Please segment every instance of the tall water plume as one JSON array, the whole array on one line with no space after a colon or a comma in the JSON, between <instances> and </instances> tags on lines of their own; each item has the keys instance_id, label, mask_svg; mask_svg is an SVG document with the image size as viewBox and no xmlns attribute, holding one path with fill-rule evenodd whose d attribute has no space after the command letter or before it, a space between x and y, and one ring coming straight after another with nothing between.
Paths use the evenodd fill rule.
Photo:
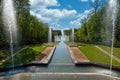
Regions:
<instances>
[{"instance_id":1,"label":"tall water plume","mask_svg":"<svg viewBox=\"0 0 120 80\"><path fill-rule=\"evenodd\" d=\"M49 27L48 36L48 42L52 42L52 31L51 27Z\"/></svg>"},{"instance_id":2,"label":"tall water plume","mask_svg":"<svg viewBox=\"0 0 120 80\"><path fill-rule=\"evenodd\" d=\"M107 8L107 13L106 11L107 18L109 22L108 21L108 26L105 28L109 31L107 31L109 35L111 35L110 39L111 38L110 40L111 44L110 43L111 47L111 51L110 49L111 53L110 66L110 75L112 75L111 71L112 72L113 56L114 50L113 52L114 48L113 50L114 46L115 32L116 24L116 20L118 11L117 6L118 6L117 1L118 0L109 0Z\"/></svg>"},{"instance_id":3,"label":"tall water plume","mask_svg":"<svg viewBox=\"0 0 120 80\"><path fill-rule=\"evenodd\" d=\"M18 33L16 18L15 12L16 12L14 7L14 3L13 0L4 0L2 1L2 5L3 9L2 7L3 11L3 15L4 27L6 30L10 39L9 44L10 42L10 49L12 61L13 71L14 69L14 49L18 44L18 36L17 31Z\"/></svg>"},{"instance_id":4,"label":"tall water plume","mask_svg":"<svg viewBox=\"0 0 120 80\"><path fill-rule=\"evenodd\" d=\"M74 42L74 28L72 28L72 42Z\"/></svg>"}]
</instances>

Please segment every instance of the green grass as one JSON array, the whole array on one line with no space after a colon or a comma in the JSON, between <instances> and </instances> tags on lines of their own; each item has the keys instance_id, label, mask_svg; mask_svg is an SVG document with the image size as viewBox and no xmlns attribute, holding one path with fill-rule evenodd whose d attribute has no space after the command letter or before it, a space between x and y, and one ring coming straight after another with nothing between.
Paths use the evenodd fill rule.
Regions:
<instances>
[{"instance_id":1,"label":"green grass","mask_svg":"<svg viewBox=\"0 0 120 80\"><path fill-rule=\"evenodd\" d=\"M77 43L75 42L68 42L66 43L70 46L77 46Z\"/></svg>"},{"instance_id":2,"label":"green grass","mask_svg":"<svg viewBox=\"0 0 120 80\"><path fill-rule=\"evenodd\" d=\"M49 42L51 43L44 43L41 45L46 46L53 46L57 43L53 42Z\"/></svg>"},{"instance_id":3,"label":"green grass","mask_svg":"<svg viewBox=\"0 0 120 80\"><path fill-rule=\"evenodd\" d=\"M113 55L119 58L120 58L120 48L114 48L113 51ZM111 47L103 46L98 46L100 47L110 53L111 53Z\"/></svg>"},{"instance_id":4,"label":"green grass","mask_svg":"<svg viewBox=\"0 0 120 80\"><path fill-rule=\"evenodd\" d=\"M31 47L34 51L41 52L45 49L45 47L41 46L33 46Z\"/></svg>"},{"instance_id":5,"label":"green grass","mask_svg":"<svg viewBox=\"0 0 120 80\"><path fill-rule=\"evenodd\" d=\"M5 59L9 56L9 52L6 50L0 50L0 61Z\"/></svg>"},{"instance_id":6,"label":"green grass","mask_svg":"<svg viewBox=\"0 0 120 80\"><path fill-rule=\"evenodd\" d=\"M38 46L30 46L25 49L16 55L14 57L14 61L15 65L17 65L27 63L33 61L34 61L35 58L40 54L41 54L41 53L45 48L45 47L37 45ZM11 59L7 60L5 63L4 62L2 66L8 66L12 64L11 61Z\"/></svg>"},{"instance_id":7,"label":"green grass","mask_svg":"<svg viewBox=\"0 0 120 80\"><path fill-rule=\"evenodd\" d=\"M89 46L83 46L79 48L91 62L95 62L103 64L110 64L110 57L98 49L92 45L87 45ZM116 66L120 66L120 63L116 62L118 61L113 60L113 65Z\"/></svg>"}]
</instances>

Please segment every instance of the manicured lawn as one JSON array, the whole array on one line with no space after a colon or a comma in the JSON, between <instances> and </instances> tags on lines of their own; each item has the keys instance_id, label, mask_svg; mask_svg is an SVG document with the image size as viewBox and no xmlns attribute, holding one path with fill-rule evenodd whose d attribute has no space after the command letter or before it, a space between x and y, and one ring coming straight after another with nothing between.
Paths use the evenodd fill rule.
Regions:
<instances>
[{"instance_id":1,"label":"manicured lawn","mask_svg":"<svg viewBox=\"0 0 120 80\"><path fill-rule=\"evenodd\" d=\"M41 52L46 48L42 46L31 46L31 47L34 51Z\"/></svg>"},{"instance_id":2,"label":"manicured lawn","mask_svg":"<svg viewBox=\"0 0 120 80\"><path fill-rule=\"evenodd\" d=\"M120 58L120 48L114 48L114 52L113 55L119 58ZM103 46L98 46L105 50L109 52L110 54L111 52L111 47Z\"/></svg>"},{"instance_id":3,"label":"manicured lawn","mask_svg":"<svg viewBox=\"0 0 120 80\"><path fill-rule=\"evenodd\" d=\"M15 65L17 65L27 63L33 61L34 61L35 58L40 54L41 54L41 53L45 48L45 47L37 45L38 46L30 46L25 49L16 55L14 57L14 61ZM7 66L12 64L11 61L11 59L10 59L4 63L3 62L3 66Z\"/></svg>"},{"instance_id":4,"label":"manicured lawn","mask_svg":"<svg viewBox=\"0 0 120 80\"><path fill-rule=\"evenodd\" d=\"M102 52L98 49L92 45L88 45L86 46L82 46L79 48L85 55L90 61L104 64L110 64L110 57L104 53ZM120 66L120 63L116 62L118 61L113 60L113 65L116 66Z\"/></svg>"},{"instance_id":5,"label":"manicured lawn","mask_svg":"<svg viewBox=\"0 0 120 80\"><path fill-rule=\"evenodd\" d=\"M66 44L68 44L70 46L77 46L77 43L75 42L66 42Z\"/></svg>"},{"instance_id":6,"label":"manicured lawn","mask_svg":"<svg viewBox=\"0 0 120 80\"><path fill-rule=\"evenodd\" d=\"M44 43L41 45L48 46L53 46L57 44L56 42L51 42L49 43Z\"/></svg>"}]
</instances>

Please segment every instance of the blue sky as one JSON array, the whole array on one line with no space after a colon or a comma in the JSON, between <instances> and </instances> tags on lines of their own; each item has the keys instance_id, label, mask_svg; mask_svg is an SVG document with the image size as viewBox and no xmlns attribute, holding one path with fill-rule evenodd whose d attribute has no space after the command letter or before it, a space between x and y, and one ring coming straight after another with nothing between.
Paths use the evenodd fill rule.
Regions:
<instances>
[{"instance_id":1,"label":"blue sky","mask_svg":"<svg viewBox=\"0 0 120 80\"><path fill-rule=\"evenodd\" d=\"M44 23L48 23L50 27L52 27L54 29L67 29L75 27L73 28L79 28L81 25L80 21L82 20L80 19L86 18L88 14L92 14L90 13L94 10L93 9L90 5L93 1L94 3L94 0L30 0L31 4L31 8L30 13L38 18L38 20L44 22Z\"/></svg>"}]
</instances>

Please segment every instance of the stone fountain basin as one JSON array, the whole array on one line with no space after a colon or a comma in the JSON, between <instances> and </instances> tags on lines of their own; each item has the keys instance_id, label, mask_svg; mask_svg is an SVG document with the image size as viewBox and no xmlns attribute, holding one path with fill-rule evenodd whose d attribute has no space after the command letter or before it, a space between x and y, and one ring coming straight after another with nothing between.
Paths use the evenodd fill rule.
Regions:
<instances>
[{"instance_id":1,"label":"stone fountain basin","mask_svg":"<svg viewBox=\"0 0 120 80\"><path fill-rule=\"evenodd\" d=\"M7 79L12 80L120 80L120 78L114 77L112 77L108 75L95 73L19 73L21 74L16 74L12 76L10 76L0 77L0 80L9 80Z\"/></svg>"},{"instance_id":2,"label":"stone fountain basin","mask_svg":"<svg viewBox=\"0 0 120 80\"><path fill-rule=\"evenodd\" d=\"M44 66L45 67L46 66L47 67L51 60L53 55L56 48L55 45L52 50L50 52L48 56L44 61L45 62L38 61L34 61L24 64L15 65L14 68L14 69L25 68L32 66ZM0 72L4 72L8 71L13 70L13 66L8 66L6 67L0 67Z\"/></svg>"},{"instance_id":3,"label":"stone fountain basin","mask_svg":"<svg viewBox=\"0 0 120 80\"><path fill-rule=\"evenodd\" d=\"M77 62L76 61L75 66L80 67L84 66L82 67L86 66L90 67L88 66L99 67L104 69L108 69L109 70L110 69L110 65L97 63L93 62ZM112 66L112 70L117 71L119 71L120 73L120 68L115 66Z\"/></svg>"}]
</instances>

